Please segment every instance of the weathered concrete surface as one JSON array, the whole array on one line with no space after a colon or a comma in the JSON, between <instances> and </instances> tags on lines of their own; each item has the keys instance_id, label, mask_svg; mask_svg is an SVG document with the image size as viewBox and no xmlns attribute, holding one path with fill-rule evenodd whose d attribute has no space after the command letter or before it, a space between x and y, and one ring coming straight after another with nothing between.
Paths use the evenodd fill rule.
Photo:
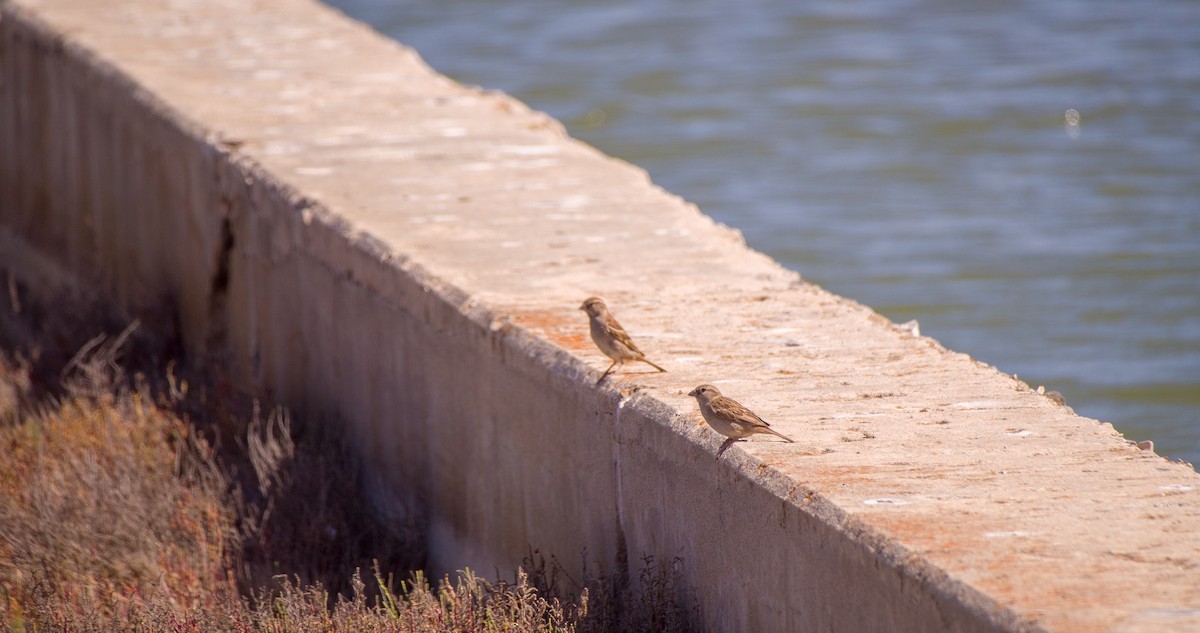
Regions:
<instances>
[{"instance_id":1,"label":"weathered concrete surface","mask_svg":"<svg viewBox=\"0 0 1200 633\"><path fill-rule=\"evenodd\" d=\"M1200 629L1200 477L1190 468L1136 449L1107 425L1079 417L995 370L900 330L868 309L800 280L683 201L652 186L643 172L567 138L557 123L504 96L463 87L431 72L415 54L308 0L9 0L0 8L0 224L24 241L101 284L132 308L167 299L176 302L190 349L227 361L239 376L298 409L339 419L374 465L381 508L426 529L437 567L512 568L530 543L570 563L586 550L611 569L645 554L682 558L682 572L711 630L958 630L1152 631ZM721 439L701 424L688 389L712 381L800 442L754 440L713 459ZM589 294L601 294L666 375L631 368L600 389L591 384L608 362L591 346L579 302ZM34 266L12 247L0 255Z\"/></svg>"}]
</instances>

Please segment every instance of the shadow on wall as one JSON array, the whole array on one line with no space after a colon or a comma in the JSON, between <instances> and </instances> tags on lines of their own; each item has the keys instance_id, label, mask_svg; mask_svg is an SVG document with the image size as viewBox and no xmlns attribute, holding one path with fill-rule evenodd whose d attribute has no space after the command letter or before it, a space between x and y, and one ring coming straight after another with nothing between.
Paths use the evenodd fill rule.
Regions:
<instances>
[{"instance_id":1,"label":"shadow on wall","mask_svg":"<svg viewBox=\"0 0 1200 633\"><path fill-rule=\"evenodd\" d=\"M132 322L91 292L67 285L35 291L0 261L0 442L10 448L0 460L0 481L23 482L0 500L0 544L13 556L0 565L0 585L12 600L0 605L0 616L9 627L81 629L103 622L110 629L165 628L185 617L205 630L260 628L281 619L301 628L327 626L330 617L361 630L390 630L401 622L424 623L432 630L482 630L498 616L514 630L611 631L689 631L699 619L680 583L683 561L646 558L634 583L601 573L572 579L557 562L530 548L512 583L484 580L468 571L431 585L424 577L425 543L419 526L385 525L372 510L362 487L360 461L326 425L294 423L282 408L265 411L212 364L186 362L170 300ZM364 583L363 569L374 571Z\"/></svg>"}]
</instances>

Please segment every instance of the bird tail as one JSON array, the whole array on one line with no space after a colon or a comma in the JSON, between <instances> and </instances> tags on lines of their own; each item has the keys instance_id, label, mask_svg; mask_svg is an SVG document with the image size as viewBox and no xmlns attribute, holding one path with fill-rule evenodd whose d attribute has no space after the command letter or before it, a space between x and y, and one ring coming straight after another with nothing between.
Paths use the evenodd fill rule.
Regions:
<instances>
[{"instance_id":1,"label":"bird tail","mask_svg":"<svg viewBox=\"0 0 1200 633\"><path fill-rule=\"evenodd\" d=\"M767 426L767 430L771 433L787 441L788 442L793 443L796 441L789 437Z\"/></svg>"},{"instance_id":2,"label":"bird tail","mask_svg":"<svg viewBox=\"0 0 1200 633\"><path fill-rule=\"evenodd\" d=\"M653 362L649 360L643 356L640 360L652 366L661 372L667 372L666 369Z\"/></svg>"}]
</instances>

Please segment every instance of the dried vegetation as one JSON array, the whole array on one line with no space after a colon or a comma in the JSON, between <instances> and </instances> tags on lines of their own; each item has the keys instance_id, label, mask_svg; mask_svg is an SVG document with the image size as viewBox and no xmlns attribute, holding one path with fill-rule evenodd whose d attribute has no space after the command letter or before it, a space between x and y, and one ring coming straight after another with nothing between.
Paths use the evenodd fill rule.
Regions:
<instances>
[{"instance_id":1,"label":"dried vegetation","mask_svg":"<svg viewBox=\"0 0 1200 633\"><path fill-rule=\"evenodd\" d=\"M96 302L73 297L72 310L48 310L2 269L9 290L0 301L0 628L15 631L589 631L685 631L694 616L680 601L679 560L664 564L645 558L635 593L628 583L607 575L565 583L560 566L532 552L513 582L489 581L467 571L432 584L422 572L424 546L417 531L384 526L368 509L353 456L335 437L292 422L280 408L264 414L254 401L237 393L218 375L177 376L168 317L152 327L123 326ZM84 339L86 330L108 333Z\"/></svg>"}]
</instances>

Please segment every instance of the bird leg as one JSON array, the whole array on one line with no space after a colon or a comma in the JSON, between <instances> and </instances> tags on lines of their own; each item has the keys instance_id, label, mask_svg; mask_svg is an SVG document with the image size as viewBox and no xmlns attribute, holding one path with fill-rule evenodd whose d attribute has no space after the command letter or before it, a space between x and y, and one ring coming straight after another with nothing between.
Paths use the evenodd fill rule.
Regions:
<instances>
[{"instance_id":1,"label":"bird leg","mask_svg":"<svg viewBox=\"0 0 1200 633\"><path fill-rule=\"evenodd\" d=\"M716 458L720 459L721 455L731 446L739 440L736 438L729 438L722 444L717 453Z\"/></svg>"},{"instance_id":2,"label":"bird leg","mask_svg":"<svg viewBox=\"0 0 1200 633\"><path fill-rule=\"evenodd\" d=\"M597 381L595 385L598 385L621 363L622 362L618 360L614 360L613 362Z\"/></svg>"}]
</instances>

